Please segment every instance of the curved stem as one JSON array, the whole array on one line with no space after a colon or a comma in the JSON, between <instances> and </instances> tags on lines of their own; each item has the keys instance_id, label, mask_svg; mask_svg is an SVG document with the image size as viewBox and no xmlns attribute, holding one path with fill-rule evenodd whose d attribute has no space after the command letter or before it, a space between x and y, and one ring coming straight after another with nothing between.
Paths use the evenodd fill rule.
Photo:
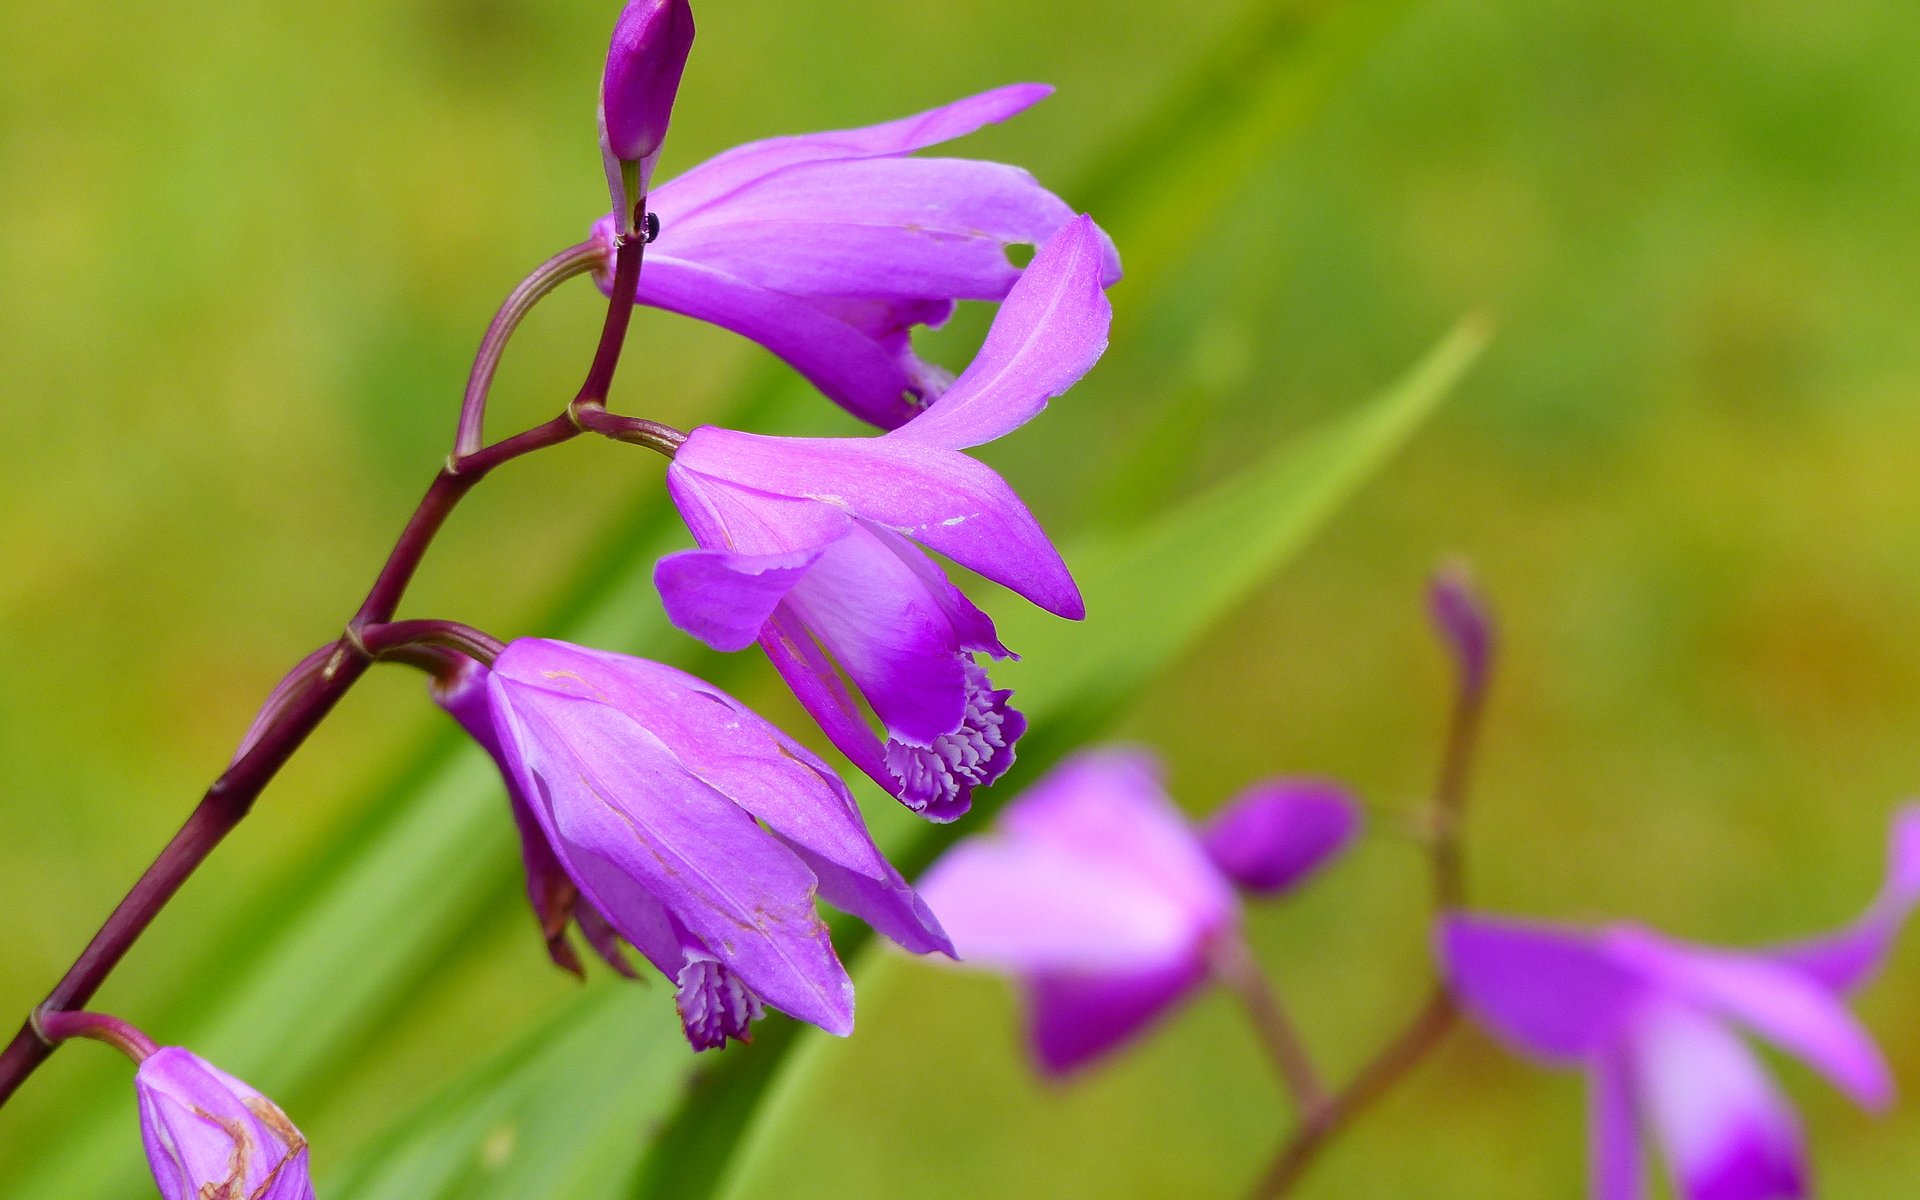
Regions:
<instances>
[{"instance_id":1,"label":"curved stem","mask_svg":"<svg viewBox=\"0 0 1920 1200\"><path fill-rule=\"evenodd\" d=\"M581 429L622 443L648 447L671 459L688 435L683 431L660 422L610 413L601 403L576 403L571 410L572 416Z\"/></svg>"},{"instance_id":2,"label":"curved stem","mask_svg":"<svg viewBox=\"0 0 1920 1200\"><path fill-rule=\"evenodd\" d=\"M64 976L0 1054L0 1107L52 1052L38 1025L87 1003L167 903L248 812L266 786L373 662L363 648L366 631L389 622L426 552L458 502L490 471L513 459L574 437L581 431L566 412L543 425L469 455L452 455L412 516L343 637L329 649L316 675L304 685L288 685L283 708L208 790L180 829L114 910ZM615 285L595 357L577 399L603 402L620 358L641 266L644 237L623 238L618 248Z\"/></svg>"},{"instance_id":3,"label":"curved stem","mask_svg":"<svg viewBox=\"0 0 1920 1200\"><path fill-rule=\"evenodd\" d=\"M507 345L527 315L562 284L605 263L605 246L596 239L589 239L555 255L530 273L504 301L487 329L475 358L463 398L454 450L456 456L472 454L483 446L486 408L491 386Z\"/></svg>"},{"instance_id":4,"label":"curved stem","mask_svg":"<svg viewBox=\"0 0 1920 1200\"><path fill-rule=\"evenodd\" d=\"M412 620L393 622L368 627L361 635L363 648L377 661L395 658L412 649L427 647L452 649L489 666L505 649L505 643L474 627L447 620Z\"/></svg>"},{"instance_id":5,"label":"curved stem","mask_svg":"<svg viewBox=\"0 0 1920 1200\"><path fill-rule=\"evenodd\" d=\"M159 1049L148 1036L128 1022L102 1013L79 1011L41 1013L33 1022L43 1039L54 1044L75 1037L84 1037L103 1042L120 1050L138 1063L153 1055Z\"/></svg>"}]
</instances>

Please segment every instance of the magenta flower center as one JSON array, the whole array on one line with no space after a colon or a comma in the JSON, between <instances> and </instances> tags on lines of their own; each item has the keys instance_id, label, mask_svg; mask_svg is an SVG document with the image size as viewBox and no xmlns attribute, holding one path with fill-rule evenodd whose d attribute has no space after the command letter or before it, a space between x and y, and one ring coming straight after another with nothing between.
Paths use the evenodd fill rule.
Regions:
<instances>
[{"instance_id":1,"label":"magenta flower center","mask_svg":"<svg viewBox=\"0 0 1920 1200\"><path fill-rule=\"evenodd\" d=\"M691 954L677 976L676 1005L689 1040L696 1050L721 1048L729 1038L746 1041L749 1026L764 1013L762 1003L734 973L713 958Z\"/></svg>"}]
</instances>

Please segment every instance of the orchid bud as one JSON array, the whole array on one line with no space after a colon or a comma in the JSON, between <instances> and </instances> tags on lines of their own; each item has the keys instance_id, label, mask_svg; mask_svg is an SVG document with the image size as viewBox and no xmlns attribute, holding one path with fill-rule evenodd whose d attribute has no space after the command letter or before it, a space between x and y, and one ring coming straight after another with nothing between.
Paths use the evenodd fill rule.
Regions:
<instances>
[{"instance_id":1,"label":"orchid bud","mask_svg":"<svg viewBox=\"0 0 1920 1200\"><path fill-rule=\"evenodd\" d=\"M1455 659L1463 691L1476 694L1484 689L1491 663L1496 637L1491 616L1475 585L1470 571L1463 564L1450 564L1437 571L1429 587L1429 610L1436 629Z\"/></svg>"},{"instance_id":2,"label":"orchid bud","mask_svg":"<svg viewBox=\"0 0 1920 1200\"><path fill-rule=\"evenodd\" d=\"M696 30L688 0L632 0L621 13L615 28L604 73L600 110L601 142L615 211L627 233L637 229L637 207L643 203L670 121L672 108Z\"/></svg>"},{"instance_id":3,"label":"orchid bud","mask_svg":"<svg viewBox=\"0 0 1920 1200\"><path fill-rule=\"evenodd\" d=\"M209 1197L238 1200L312 1200L306 1141L276 1105L256 1091L181 1048L159 1048L141 1062L136 1079L143 1138L150 1166L163 1200L205 1200Z\"/></svg>"},{"instance_id":4,"label":"orchid bud","mask_svg":"<svg viewBox=\"0 0 1920 1200\"><path fill-rule=\"evenodd\" d=\"M1275 895L1290 889L1342 852L1359 830L1359 807L1345 788L1329 781L1307 778L1283 778L1254 785L1217 814L1204 829L1201 841L1216 867L1243 890L1259 895Z\"/></svg>"}]
</instances>

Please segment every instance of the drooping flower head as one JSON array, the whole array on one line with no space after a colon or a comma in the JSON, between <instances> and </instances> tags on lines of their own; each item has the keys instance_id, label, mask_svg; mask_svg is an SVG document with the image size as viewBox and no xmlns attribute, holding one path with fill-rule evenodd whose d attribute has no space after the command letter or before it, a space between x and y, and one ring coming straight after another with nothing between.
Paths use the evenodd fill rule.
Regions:
<instances>
[{"instance_id":1,"label":"drooping flower head","mask_svg":"<svg viewBox=\"0 0 1920 1200\"><path fill-rule=\"evenodd\" d=\"M1269 896L1297 885L1345 846L1355 827L1355 806L1339 789L1312 781L1276 781L1256 786L1224 809L1202 833L1193 829L1165 794L1157 761L1143 750L1106 749L1081 753L1050 772L1003 811L996 836L964 839L944 856L922 882L922 895L952 935L962 964L1011 974L1021 982L1028 1003L1030 1048L1039 1068L1055 1075L1079 1068L1137 1036L1208 981L1221 939L1237 938L1241 915L1235 884Z\"/></svg>"},{"instance_id":2,"label":"drooping flower head","mask_svg":"<svg viewBox=\"0 0 1920 1200\"><path fill-rule=\"evenodd\" d=\"M717 324L764 345L855 416L888 430L904 424L941 395L952 376L916 357L909 338L914 326L940 327L960 300L1001 301L1021 275L1007 255L1013 247L1044 245L1075 216L1072 209L1019 168L997 163L907 156L1008 118L1051 94L1045 85L1018 85L975 96L917 116L863 129L778 138L739 147L659 186L648 202L662 223L635 294L637 302ZM1118 257L1104 235L1098 236L1099 279L1108 286L1120 277Z\"/></svg>"},{"instance_id":3,"label":"drooping flower head","mask_svg":"<svg viewBox=\"0 0 1920 1200\"><path fill-rule=\"evenodd\" d=\"M436 688L436 697L490 753L501 767L521 834L530 898L557 962L579 968L564 933L569 919L616 968L627 970L621 943L631 944L672 982L686 1034L697 1050L744 1038L765 1004L842 1036L852 1028L853 991L815 907L816 894L916 953L952 950L928 909L876 848L847 789L825 764L738 702L690 675L656 663L545 640L511 642L489 670L472 663Z\"/></svg>"},{"instance_id":4,"label":"drooping flower head","mask_svg":"<svg viewBox=\"0 0 1920 1200\"><path fill-rule=\"evenodd\" d=\"M879 437L783 439L702 427L688 437L667 473L670 491L699 548L664 557L655 576L669 616L681 628L720 650L739 650L758 640L837 748L908 807L938 821L964 813L975 790L1005 772L1025 723L974 656L1007 657L990 620L956 588L926 551L933 550L1066 618L1083 616L1082 600L1062 560L1025 506L995 472L962 452L1020 426L1080 378L1104 351L1111 311L1101 286L1104 240L1088 217L1072 221L1042 249L1003 306L976 361L939 401L909 424ZM886 729L884 744L872 731L839 672L859 691Z\"/></svg>"},{"instance_id":5,"label":"drooping flower head","mask_svg":"<svg viewBox=\"0 0 1920 1200\"><path fill-rule=\"evenodd\" d=\"M636 206L645 198L670 122L672 110L695 33L693 17L687 0L630 0L616 22L603 77L599 116L602 150L616 216L623 232L631 231Z\"/></svg>"},{"instance_id":6,"label":"drooping flower head","mask_svg":"<svg viewBox=\"0 0 1920 1200\"><path fill-rule=\"evenodd\" d=\"M135 1076L143 1139L151 1170L163 1200L313 1200L306 1141L276 1105L249 1086L182 1049L169 1047L157 1050L142 1061Z\"/></svg>"},{"instance_id":7,"label":"drooping flower head","mask_svg":"<svg viewBox=\"0 0 1920 1200\"><path fill-rule=\"evenodd\" d=\"M1637 926L1623 925L1592 931L1466 915L1447 917L1439 928L1440 952L1456 996L1480 1022L1519 1052L1548 1063L1582 1067L1590 1078L1594 1145L1592 1194L1599 1200L1638 1200L1646 1180L1639 1132L1649 1132L1670 1164L1678 1192L1686 1200L1791 1200L1808 1194L1807 1161L1797 1118L1739 1032L1756 1034L1805 1061L1865 1108L1880 1109L1892 1098L1892 1081L1878 1049L1847 1008L1844 995L1870 977L1920 893L1920 805L1903 811L1894 826L1888 883L1863 918L1833 936L1760 951L1736 951L1678 942Z\"/></svg>"}]
</instances>

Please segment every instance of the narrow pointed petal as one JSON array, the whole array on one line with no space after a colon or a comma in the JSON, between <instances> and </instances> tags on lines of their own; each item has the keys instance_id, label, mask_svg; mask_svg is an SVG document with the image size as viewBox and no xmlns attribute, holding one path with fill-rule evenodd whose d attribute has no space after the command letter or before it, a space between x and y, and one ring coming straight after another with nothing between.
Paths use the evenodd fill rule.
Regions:
<instances>
[{"instance_id":1,"label":"narrow pointed petal","mask_svg":"<svg viewBox=\"0 0 1920 1200\"><path fill-rule=\"evenodd\" d=\"M863 421L888 429L901 425L920 412L915 384L925 372L904 337L878 337L833 311L802 298L744 281L710 264L678 258L665 249L650 254L636 290L635 302L717 325L756 342L797 370L809 383Z\"/></svg>"},{"instance_id":2,"label":"narrow pointed petal","mask_svg":"<svg viewBox=\"0 0 1920 1200\"><path fill-rule=\"evenodd\" d=\"M1773 957L1809 975L1828 988L1838 991L1853 990L1870 979L1891 948L1894 940L1920 897L1920 804L1905 806L1895 817L1891 834L1887 877L1880 894L1857 921L1837 933L1775 948Z\"/></svg>"},{"instance_id":3,"label":"narrow pointed petal","mask_svg":"<svg viewBox=\"0 0 1920 1200\"><path fill-rule=\"evenodd\" d=\"M880 868L870 873L852 869L820 854L805 845L783 836L784 841L818 877L820 897L844 912L857 917L907 951L919 954L938 953L957 958L954 946L934 913L921 896L882 858Z\"/></svg>"},{"instance_id":4,"label":"narrow pointed petal","mask_svg":"<svg viewBox=\"0 0 1920 1200\"><path fill-rule=\"evenodd\" d=\"M1679 1194L1686 1200L1796 1200L1806 1194L1805 1158L1798 1121L1750 1050L1716 1020L1678 1003L1650 1008L1636 1023L1633 1045L1634 1065L1649 1125L1668 1157Z\"/></svg>"},{"instance_id":5,"label":"narrow pointed petal","mask_svg":"<svg viewBox=\"0 0 1920 1200\"><path fill-rule=\"evenodd\" d=\"M1042 411L1050 399L1062 395L1093 367L1107 347L1112 311L1104 290L1113 258L1110 242L1089 216L1075 217L1041 249L1002 305L980 353L969 368L926 412L885 437L954 450L985 444L1019 427Z\"/></svg>"},{"instance_id":6,"label":"narrow pointed petal","mask_svg":"<svg viewBox=\"0 0 1920 1200\"><path fill-rule=\"evenodd\" d=\"M763 179L722 202L686 215L662 212L661 253L707 265L755 285L794 295L916 301L928 298L996 300L1006 296L1023 274L1007 257L1010 245L1040 246L1075 219L1072 209L1022 169L1004 164L961 159L881 158L800 165Z\"/></svg>"},{"instance_id":7,"label":"narrow pointed petal","mask_svg":"<svg viewBox=\"0 0 1920 1200\"><path fill-rule=\"evenodd\" d=\"M879 125L847 130L787 136L746 144L724 153L660 186L656 193L656 206L676 217L688 216L748 183L802 163L902 155L962 137L982 127L1008 119L1048 97L1054 89L1042 84L1017 84L972 96L932 110Z\"/></svg>"},{"instance_id":8,"label":"narrow pointed petal","mask_svg":"<svg viewBox=\"0 0 1920 1200\"><path fill-rule=\"evenodd\" d=\"M1635 1010L1651 993L1646 979L1612 961L1590 933L1551 926L1456 914L1441 919L1438 949L1452 993L1484 1026L1523 1053L1556 1062L1579 1062L1620 1042Z\"/></svg>"},{"instance_id":9,"label":"narrow pointed petal","mask_svg":"<svg viewBox=\"0 0 1920 1200\"><path fill-rule=\"evenodd\" d=\"M1209 821L1201 837L1209 855L1219 869L1241 887L1258 894L1273 895L1291 889L1342 851L1359 830L1359 808L1345 788L1329 781L1303 778L1272 780L1250 788Z\"/></svg>"},{"instance_id":10,"label":"narrow pointed petal","mask_svg":"<svg viewBox=\"0 0 1920 1200\"><path fill-rule=\"evenodd\" d=\"M739 651L754 644L773 612L802 579L821 553L817 550L755 555L714 550L689 550L666 555L655 565L654 580L668 618L677 628L723 652Z\"/></svg>"},{"instance_id":11,"label":"narrow pointed petal","mask_svg":"<svg viewBox=\"0 0 1920 1200\"><path fill-rule=\"evenodd\" d=\"M1046 1074L1061 1075L1079 1069L1121 1046L1164 1016L1207 981L1206 964L1197 957L1142 971L1107 976L1041 975L1028 979L1025 989L1030 1009L1030 1043L1035 1060Z\"/></svg>"},{"instance_id":12,"label":"narrow pointed petal","mask_svg":"<svg viewBox=\"0 0 1920 1200\"><path fill-rule=\"evenodd\" d=\"M1084 615L1084 604L1058 552L1013 490L991 469L964 454L885 438L820 439L768 437L704 427L693 432L676 457L691 470L749 488L820 501L899 533L1016 592L1047 611L1076 620Z\"/></svg>"},{"instance_id":13,"label":"narrow pointed petal","mask_svg":"<svg viewBox=\"0 0 1920 1200\"><path fill-rule=\"evenodd\" d=\"M525 682L506 676L506 654L489 681L505 754L551 841L584 893L628 939L639 945L643 932L629 928L631 912L658 899L719 960L769 1003L800 1019L842 1035L852 1027L852 988L812 904L813 879L804 866L728 797L693 776L653 733L607 703L556 692L532 697ZM570 753L571 746L592 746L591 760Z\"/></svg>"},{"instance_id":14,"label":"narrow pointed petal","mask_svg":"<svg viewBox=\"0 0 1920 1200\"><path fill-rule=\"evenodd\" d=\"M1837 994L1801 972L1761 956L1685 945L1633 928L1610 930L1604 941L1613 957L1645 973L1667 992L1746 1025L1807 1062L1864 1107L1883 1109L1892 1099L1893 1085L1889 1069L1872 1039Z\"/></svg>"},{"instance_id":15,"label":"narrow pointed petal","mask_svg":"<svg viewBox=\"0 0 1920 1200\"><path fill-rule=\"evenodd\" d=\"M1646 1172L1639 1133L1630 1063L1621 1051L1613 1050L1601 1053L1590 1070L1590 1126L1592 1146L1592 1195L1595 1200L1643 1200Z\"/></svg>"}]
</instances>

